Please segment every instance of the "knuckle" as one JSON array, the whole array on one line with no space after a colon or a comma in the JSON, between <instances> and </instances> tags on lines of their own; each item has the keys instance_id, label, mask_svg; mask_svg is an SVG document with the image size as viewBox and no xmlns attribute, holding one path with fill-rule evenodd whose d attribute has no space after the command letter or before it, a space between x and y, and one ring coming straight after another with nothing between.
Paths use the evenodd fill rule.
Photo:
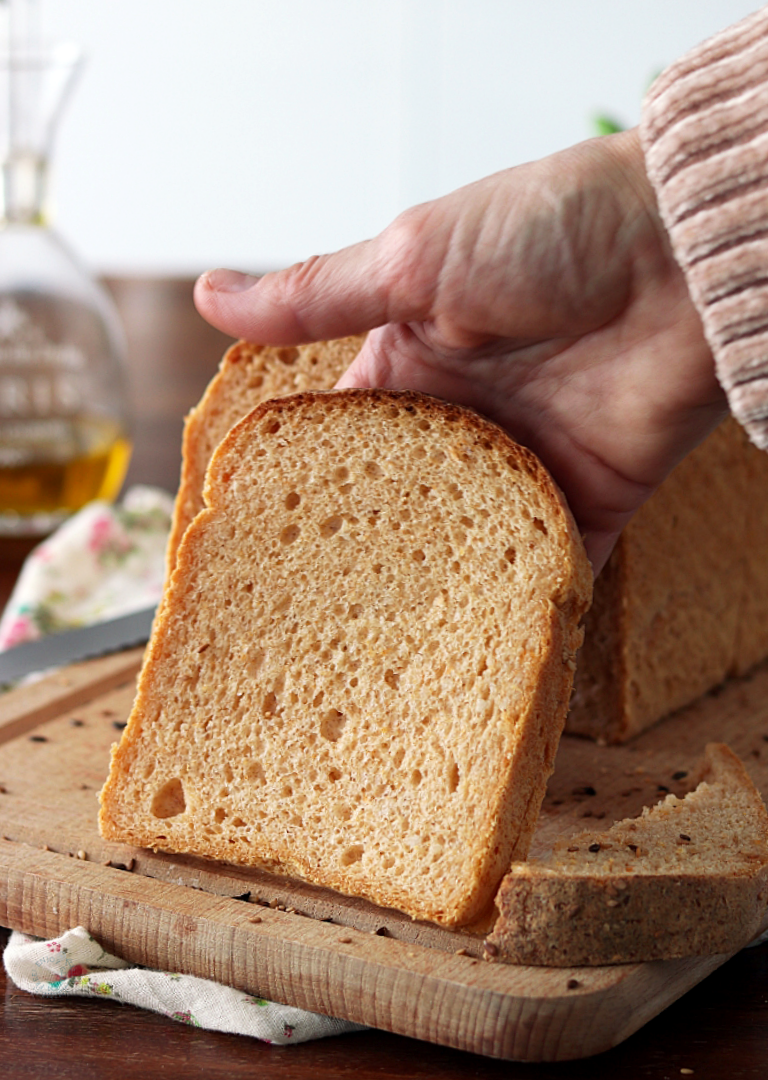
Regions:
<instances>
[{"instance_id":1,"label":"knuckle","mask_svg":"<svg viewBox=\"0 0 768 1080\"><path fill-rule=\"evenodd\" d=\"M416 206L400 214L381 235L379 274L384 291L391 299L395 308L406 307L422 310L429 310L434 292L435 276L432 265L433 261L429 256L431 244L428 206Z\"/></svg>"}]
</instances>

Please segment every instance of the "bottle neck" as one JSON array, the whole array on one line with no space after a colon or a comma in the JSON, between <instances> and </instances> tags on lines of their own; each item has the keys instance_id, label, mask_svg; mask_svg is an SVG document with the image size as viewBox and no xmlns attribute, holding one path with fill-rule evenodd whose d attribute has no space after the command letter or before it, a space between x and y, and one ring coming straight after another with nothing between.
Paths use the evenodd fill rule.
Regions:
<instances>
[{"instance_id":1,"label":"bottle neck","mask_svg":"<svg viewBox=\"0 0 768 1080\"><path fill-rule=\"evenodd\" d=\"M11 153L2 164L2 172L0 176L0 225L19 224L39 225L44 223L43 205L46 193L48 167L47 158L30 151L19 150Z\"/></svg>"}]
</instances>

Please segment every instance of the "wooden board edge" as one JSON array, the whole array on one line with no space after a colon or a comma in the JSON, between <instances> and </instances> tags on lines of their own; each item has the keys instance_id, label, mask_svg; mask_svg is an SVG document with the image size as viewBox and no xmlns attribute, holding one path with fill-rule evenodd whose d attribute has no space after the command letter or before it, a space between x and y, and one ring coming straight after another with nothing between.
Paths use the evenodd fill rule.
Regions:
<instances>
[{"instance_id":1,"label":"wooden board edge","mask_svg":"<svg viewBox=\"0 0 768 1080\"><path fill-rule=\"evenodd\" d=\"M133 963L210 978L259 996L461 1050L519 1062L564 1061L590 1056L618 1044L726 960L727 956L598 969L533 969L479 961L272 909L264 909L173 884L156 882L150 894L144 881L120 871L0 839L0 924L46 938L82 924L108 949Z\"/></svg>"},{"instance_id":2,"label":"wooden board edge","mask_svg":"<svg viewBox=\"0 0 768 1080\"><path fill-rule=\"evenodd\" d=\"M70 709L78 707L134 679L140 669L145 647L140 647L62 668L34 683L17 687L0 696L0 744L9 741L58 716Z\"/></svg>"}]
</instances>

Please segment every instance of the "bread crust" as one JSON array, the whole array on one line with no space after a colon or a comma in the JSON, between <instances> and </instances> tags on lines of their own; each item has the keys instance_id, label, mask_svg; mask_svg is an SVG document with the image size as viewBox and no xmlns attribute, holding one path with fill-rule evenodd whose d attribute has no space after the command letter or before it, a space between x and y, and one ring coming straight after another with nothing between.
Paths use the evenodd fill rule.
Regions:
<instances>
[{"instance_id":1,"label":"bread crust","mask_svg":"<svg viewBox=\"0 0 768 1080\"><path fill-rule=\"evenodd\" d=\"M510 860L526 855L567 710L583 613L590 601L592 576L581 541L561 494L535 456L475 412L408 391L350 390L298 394L264 402L232 428L210 462L205 489L206 507L186 531L140 678L136 702L101 796L100 826L104 837L266 867L446 925L466 925L487 907ZM271 538L300 528L306 547L289 567L291 580L310 574L291 604L297 639L310 624L347 647L347 660L336 662L319 649L310 680L327 697L322 706L292 704L309 679L305 655L285 666L279 687L261 668L244 679L243 640L271 654L281 647L280 633L261 639L267 624L248 613L275 599L285 552ZM202 769L189 746L205 746L206 725L220 734L236 720L251 725L251 765L258 751L264 761L264 789L244 781L233 740ZM208 645L197 646L205 623L199 608L219 582L222 593L208 614L227 666L214 690L206 690ZM509 644L505 624L483 613L500 597L501 611L526 603L520 642ZM277 714L282 741L298 731L307 739L301 769L274 756ZM289 800L303 798L302 825L290 826L290 807L274 806L281 768L291 773ZM316 761L340 775L314 801L306 777ZM358 550L388 566L391 583L368 588L369 563L354 560ZM309 823L313 812L333 807L342 788L348 820ZM355 732L309 742L330 714ZM410 508L422 486L436 507L433 524ZM263 800L264 812L278 814L281 824L253 824L245 810ZM343 540L313 563L314 538L326 527L330 541ZM334 697L334 680L353 671L362 688ZM218 812L211 804L211 770L224 776ZM506 550L514 561L491 571L486 552ZM477 602L478 620L463 631L461 610ZM399 611L422 593L436 598L407 615ZM456 764L453 792L440 771L453 754ZM365 608L353 624L333 611ZM264 513L243 516L242 506L263 502ZM300 506L308 516L282 516L285 504ZM240 716L235 684L252 704ZM226 598L232 598L238 621L228 626ZM341 575L314 589L327 568ZM407 771L388 769L402 751ZM417 576L406 558L416 543ZM531 550L511 552L510 536ZM449 629L427 635L429 620ZM483 506L491 522L477 533ZM387 746L385 765L378 764L383 738ZM434 638L438 660L427 655ZM248 605L239 599L250 586Z\"/></svg>"}]
</instances>

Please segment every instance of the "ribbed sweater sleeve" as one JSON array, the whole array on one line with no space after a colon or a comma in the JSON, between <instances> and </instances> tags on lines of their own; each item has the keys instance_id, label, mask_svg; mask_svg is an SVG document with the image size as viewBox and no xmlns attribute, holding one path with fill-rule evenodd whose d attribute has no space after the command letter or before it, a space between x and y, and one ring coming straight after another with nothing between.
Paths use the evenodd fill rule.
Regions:
<instances>
[{"instance_id":1,"label":"ribbed sweater sleeve","mask_svg":"<svg viewBox=\"0 0 768 1080\"><path fill-rule=\"evenodd\" d=\"M698 46L673 64L654 83L644 101L640 132L648 171L675 256L683 271L715 359L717 374L733 412L757 446L768 450L768 6Z\"/></svg>"}]
</instances>

